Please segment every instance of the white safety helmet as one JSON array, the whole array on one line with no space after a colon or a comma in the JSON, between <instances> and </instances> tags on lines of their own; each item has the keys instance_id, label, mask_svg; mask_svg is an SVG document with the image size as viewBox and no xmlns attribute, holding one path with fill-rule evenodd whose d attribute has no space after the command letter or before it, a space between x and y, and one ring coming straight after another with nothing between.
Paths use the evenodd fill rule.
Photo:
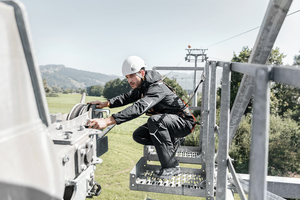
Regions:
<instances>
[{"instance_id":1,"label":"white safety helmet","mask_svg":"<svg viewBox=\"0 0 300 200\"><path fill-rule=\"evenodd\" d=\"M127 58L126 58L124 62L123 63L122 68L122 72L124 76L131 74L133 74L138 72L144 67L145 69L146 65L144 61L144 60L137 56L131 56Z\"/></svg>"}]
</instances>

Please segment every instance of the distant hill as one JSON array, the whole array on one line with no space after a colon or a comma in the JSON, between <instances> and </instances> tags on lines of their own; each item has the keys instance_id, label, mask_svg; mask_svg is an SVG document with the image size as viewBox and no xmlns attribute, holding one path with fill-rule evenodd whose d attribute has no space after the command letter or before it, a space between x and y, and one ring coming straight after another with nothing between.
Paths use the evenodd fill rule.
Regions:
<instances>
[{"instance_id":1,"label":"distant hill","mask_svg":"<svg viewBox=\"0 0 300 200\"><path fill-rule=\"evenodd\" d=\"M92 85L100 85L104 86L106 82L107 82L113 79L120 78L122 79L122 77L113 75L108 75L100 73L92 72L70 68L68 68L63 65L52 65L41 65L40 68L43 80L45 78L49 87L55 86L63 88L70 88L74 89L79 88L84 88L88 87ZM189 74L185 73L172 72L169 74L163 71L159 71L163 76L168 74L168 78L172 79L176 79L179 84L184 89L189 91L193 90L193 83L194 73L190 72ZM220 70L217 70L217 75L218 85L220 84L221 72ZM197 77L198 79L197 83L201 80L202 71L198 73ZM198 92L202 91L200 86Z\"/></svg>"},{"instance_id":2,"label":"distant hill","mask_svg":"<svg viewBox=\"0 0 300 200\"><path fill-rule=\"evenodd\" d=\"M100 85L104 86L106 82L107 82L113 79L120 78L122 77L111 75L107 75L100 73L92 72L65 67L64 65L41 65L40 68L41 74L43 79L45 78L49 87L51 87L55 86L63 88L70 88L74 89L79 88L84 88L88 87L92 85Z\"/></svg>"}]
</instances>

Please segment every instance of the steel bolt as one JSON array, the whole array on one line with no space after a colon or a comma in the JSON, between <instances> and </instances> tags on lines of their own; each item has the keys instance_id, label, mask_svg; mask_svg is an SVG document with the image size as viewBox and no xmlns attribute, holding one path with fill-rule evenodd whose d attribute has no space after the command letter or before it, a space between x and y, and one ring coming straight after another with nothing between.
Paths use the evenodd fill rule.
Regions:
<instances>
[{"instance_id":1,"label":"steel bolt","mask_svg":"<svg viewBox=\"0 0 300 200\"><path fill-rule=\"evenodd\" d=\"M65 132L66 138L66 139L70 139L72 136L73 132L71 131L67 131Z\"/></svg>"},{"instance_id":2,"label":"steel bolt","mask_svg":"<svg viewBox=\"0 0 300 200\"><path fill-rule=\"evenodd\" d=\"M63 129L63 125L59 125L56 129L58 130L62 130Z\"/></svg>"},{"instance_id":3,"label":"steel bolt","mask_svg":"<svg viewBox=\"0 0 300 200\"><path fill-rule=\"evenodd\" d=\"M63 163L65 163L69 161L69 156L67 155L66 154L63 158Z\"/></svg>"},{"instance_id":4,"label":"steel bolt","mask_svg":"<svg viewBox=\"0 0 300 200\"><path fill-rule=\"evenodd\" d=\"M79 127L79 131L83 131L85 129L83 125L80 125Z\"/></svg>"},{"instance_id":5,"label":"steel bolt","mask_svg":"<svg viewBox=\"0 0 300 200\"><path fill-rule=\"evenodd\" d=\"M82 170L85 170L87 168L86 165L82 164L81 167Z\"/></svg>"}]
</instances>

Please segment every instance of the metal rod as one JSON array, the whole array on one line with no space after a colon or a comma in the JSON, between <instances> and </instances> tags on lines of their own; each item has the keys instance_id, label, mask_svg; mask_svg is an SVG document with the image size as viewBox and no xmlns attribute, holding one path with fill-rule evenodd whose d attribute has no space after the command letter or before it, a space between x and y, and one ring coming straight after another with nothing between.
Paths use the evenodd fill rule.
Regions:
<instances>
[{"instance_id":1,"label":"metal rod","mask_svg":"<svg viewBox=\"0 0 300 200\"><path fill-rule=\"evenodd\" d=\"M215 163L214 159L215 153L215 133L216 113L216 63L214 60L212 63L211 61L211 83L210 96L209 123L208 137L207 141L208 141L207 145L206 162L206 167L207 165L206 172L206 197L210 197L213 200L214 198L213 189L214 191L214 179Z\"/></svg>"},{"instance_id":2,"label":"metal rod","mask_svg":"<svg viewBox=\"0 0 300 200\"><path fill-rule=\"evenodd\" d=\"M251 76L255 76L255 73L258 68L265 67L266 65L259 64L243 63L233 63L235 62L231 63L231 70L237 72L249 75Z\"/></svg>"},{"instance_id":3,"label":"metal rod","mask_svg":"<svg viewBox=\"0 0 300 200\"><path fill-rule=\"evenodd\" d=\"M205 88L204 93L204 99L202 99L202 103L204 107L203 114L203 119L202 123L203 127L202 142L202 152L205 159L205 155L207 150L207 139L209 122L208 118L209 114L209 101L210 101L209 97L210 83L209 76L210 72L209 67L209 62L206 62L205 69L205 79L203 87Z\"/></svg>"},{"instance_id":4,"label":"metal rod","mask_svg":"<svg viewBox=\"0 0 300 200\"><path fill-rule=\"evenodd\" d=\"M194 73L194 78L193 82L194 80L193 87L193 91L195 91L197 84L197 70L195 70ZM196 91L193 98L193 104L191 104L195 107L197 107L197 91ZM195 56L195 68L197 68L197 56Z\"/></svg>"},{"instance_id":5,"label":"metal rod","mask_svg":"<svg viewBox=\"0 0 300 200\"><path fill-rule=\"evenodd\" d=\"M85 102L86 97L86 93L84 92L82 95L80 102L80 103L84 104Z\"/></svg>"},{"instance_id":6,"label":"metal rod","mask_svg":"<svg viewBox=\"0 0 300 200\"><path fill-rule=\"evenodd\" d=\"M218 161L217 184L216 197L217 195L217 200L222 200L226 199L227 187L227 160L228 156L229 136L229 126L230 118L229 120L230 106L230 86L231 76L230 67L229 63L225 63L223 69L222 87L221 96L220 121L220 132L219 136L218 157L217 156Z\"/></svg>"},{"instance_id":7,"label":"metal rod","mask_svg":"<svg viewBox=\"0 0 300 200\"><path fill-rule=\"evenodd\" d=\"M265 200L266 198L266 191L267 187L266 178L267 174L268 158L269 122L269 111L270 99L269 76L269 68L262 68L257 70L256 74L255 83L255 97L253 105L253 112L252 135L251 141L250 164L250 186L249 199L252 200L258 200L256 199Z\"/></svg>"},{"instance_id":8,"label":"metal rod","mask_svg":"<svg viewBox=\"0 0 300 200\"><path fill-rule=\"evenodd\" d=\"M241 199L242 200L247 200L247 198L244 191L242 186L238 178L233 165L230 159L228 159L228 163L229 169L232 175L234 182L235 185L238 192L239 196Z\"/></svg>"},{"instance_id":9,"label":"metal rod","mask_svg":"<svg viewBox=\"0 0 300 200\"><path fill-rule=\"evenodd\" d=\"M300 68L296 68L283 66L277 66L272 68L272 73L271 77L274 81L289 85L295 86L296 87L300 87L300 83L299 79L300 75Z\"/></svg>"},{"instance_id":10,"label":"metal rod","mask_svg":"<svg viewBox=\"0 0 300 200\"><path fill-rule=\"evenodd\" d=\"M204 67L178 67L162 66L155 66L154 65L153 70L194 70L203 71L204 69Z\"/></svg>"},{"instance_id":11,"label":"metal rod","mask_svg":"<svg viewBox=\"0 0 300 200\"><path fill-rule=\"evenodd\" d=\"M189 109L192 110L201 110L201 108L197 107L189 106Z\"/></svg>"}]
</instances>

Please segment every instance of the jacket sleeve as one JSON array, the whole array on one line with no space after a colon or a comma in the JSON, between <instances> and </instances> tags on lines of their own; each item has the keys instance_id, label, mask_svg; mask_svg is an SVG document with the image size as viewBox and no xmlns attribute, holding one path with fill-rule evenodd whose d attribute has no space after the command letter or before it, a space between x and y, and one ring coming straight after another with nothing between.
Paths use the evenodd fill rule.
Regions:
<instances>
[{"instance_id":1,"label":"jacket sleeve","mask_svg":"<svg viewBox=\"0 0 300 200\"><path fill-rule=\"evenodd\" d=\"M110 104L110 108L120 107L121 106L126 105L133 102L137 100L139 96L139 91L136 89L132 90L130 90L130 91L124 94L120 94L119 96L114 97L110 99L109 100Z\"/></svg>"},{"instance_id":2,"label":"jacket sleeve","mask_svg":"<svg viewBox=\"0 0 300 200\"><path fill-rule=\"evenodd\" d=\"M133 104L125 109L119 112L112 115L118 124L120 124L124 122L129 121L143 114L154 106L162 100L165 96L164 90L161 86L161 85L160 81L159 83L155 83L150 86L149 87L147 91L142 98L138 100Z\"/></svg>"}]
</instances>

